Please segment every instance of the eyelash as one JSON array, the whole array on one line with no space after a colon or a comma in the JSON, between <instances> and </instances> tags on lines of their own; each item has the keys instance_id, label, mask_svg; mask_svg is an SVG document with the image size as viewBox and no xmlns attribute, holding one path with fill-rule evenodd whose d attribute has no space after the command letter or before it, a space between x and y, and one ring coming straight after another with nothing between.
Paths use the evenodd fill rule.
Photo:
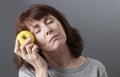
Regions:
<instances>
[{"instance_id":1,"label":"eyelash","mask_svg":"<svg viewBox=\"0 0 120 77\"><path fill-rule=\"evenodd\" d=\"M38 33L42 30L39 29L33 32L36 34Z\"/></svg>"},{"instance_id":2,"label":"eyelash","mask_svg":"<svg viewBox=\"0 0 120 77\"><path fill-rule=\"evenodd\" d=\"M46 22L47 25L51 24L52 22L53 24L53 19L48 19ZM41 29L36 28L34 31L35 34L39 33L41 30Z\"/></svg>"},{"instance_id":3,"label":"eyelash","mask_svg":"<svg viewBox=\"0 0 120 77\"><path fill-rule=\"evenodd\" d=\"M50 24L53 23L53 19L48 19L46 22L46 24Z\"/></svg>"},{"instance_id":4,"label":"eyelash","mask_svg":"<svg viewBox=\"0 0 120 77\"><path fill-rule=\"evenodd\" d=\"M36 33L35 31L35 34L39 33L40 31L39 29Z\"/></svg>"},{"instance_id":5,"label":"eyelash","mask_svg":"<svg viewBox=\"0 0 120 77\"><path fill-rule=\"evenodd\" d=\"M40 32L41 30L39 27L39 25L36 25L34 28L34 33L36 34Z\"/></svg>"}]
</instances>

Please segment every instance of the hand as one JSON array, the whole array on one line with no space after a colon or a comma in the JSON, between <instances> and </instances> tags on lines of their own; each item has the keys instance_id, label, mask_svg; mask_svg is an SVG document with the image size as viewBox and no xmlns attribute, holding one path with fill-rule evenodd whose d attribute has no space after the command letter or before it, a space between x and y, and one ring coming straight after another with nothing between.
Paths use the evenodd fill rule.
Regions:
<instances>
[{"instance_id":1,"label":"hand","mask_svg":"<svg viewBox=\"0 0 120 77\"><path fill-rule=\"evenodd\" d=\"M15 45L14 53L21 57L27 62L32 65L35 69L42 68L47 68L47 64L45 60L37 53L39 51L39 47L35 44L31 43L33 44L30 43L30 38L28 38L25 43L21 46L19 46L19 43L17 39Z\"/></svg>"}]
</instances>

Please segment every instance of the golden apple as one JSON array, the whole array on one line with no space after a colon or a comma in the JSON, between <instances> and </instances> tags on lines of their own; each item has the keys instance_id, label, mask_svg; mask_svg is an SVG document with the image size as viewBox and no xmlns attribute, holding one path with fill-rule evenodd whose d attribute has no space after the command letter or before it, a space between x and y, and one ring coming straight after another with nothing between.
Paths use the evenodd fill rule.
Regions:
<instances>
[{"instance_id":1,"label":"golden apple","mask_svg":"<svg viewBox=\"0 0 120 77\"><path fill-rule=\"evenodd\" d=\"M19 41L20 45L20 46L24 44L27 38L31 38L31 43L34 43L35 39L33 34L29 31L25 30L24 30L17 34L17 35L16 39Z\"/></svg>"}]
</instances>

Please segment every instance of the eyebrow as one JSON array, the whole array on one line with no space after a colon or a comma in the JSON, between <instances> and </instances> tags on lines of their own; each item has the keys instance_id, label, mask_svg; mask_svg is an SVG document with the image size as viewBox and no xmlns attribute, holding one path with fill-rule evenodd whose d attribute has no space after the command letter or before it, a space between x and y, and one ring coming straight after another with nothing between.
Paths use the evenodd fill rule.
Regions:
<instances>
[{"instance_id":1,"label":"eyebrow","mask_svg":"<svg viewBox=\"0 0 120 77\"><path fill-rule=\"evenodd\" d=\"M30 23L33 21L28 20L24 22L26 23L24 24L32 26L34 26Z\"/></svg>"},{"instance_id":2,"label":"eyebrow","mask_svg":"<svg viewBox=\"0 0 120 77\"><path fill-rule=\"evenodd\" d=\"M52 19L53 18L49 16L45 16L43 19L45 23L48 19Z\"/></svg>"},{"instance_id":3,"label":"eyebrow","mask_svg":"<svg viewBox=\"0 0 120 77\"><path fill-rule=\"evenodd\" d=\"M48 19L52 19L52 16L51 18L48 14L48 16L46 16L39 20L41 21L42 20L45 24ZM32 25L31 22L32 24L32 20L27 20L26 23L27 24L34 28L37 26L38 26L38 24ZM37 21L36 19L35 21ZM34 21L33 20L33 22L34 22Z\"/></svg>"},{"instance_id":4,"label":"eyebrow","mask_svg":"<svg viewBox=\"0 0 120 77\"><path fill-rule=\"evenodd\" d=\"M26 20L28 21L25 21L25 24L28 29L32 32L34 31L34 26L32 25L30 20Z\"/></svg>"}]
</instances>

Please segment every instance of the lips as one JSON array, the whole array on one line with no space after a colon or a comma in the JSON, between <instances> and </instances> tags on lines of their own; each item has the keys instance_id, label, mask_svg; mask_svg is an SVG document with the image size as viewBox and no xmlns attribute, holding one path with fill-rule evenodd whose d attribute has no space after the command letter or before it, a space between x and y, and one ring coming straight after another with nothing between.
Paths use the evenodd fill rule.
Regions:
<instances>
[{"instance_id":1,"label":"lips","mask_svg":"<svg viewBox=\"0 0 120 77\"><path fill-rule=\"evenodd\" d=\"M52 40L55 40L58 35L53 35L55 36L51 37L50 42L49 40L49 44Z\"/></svg>"}]
</instances>

